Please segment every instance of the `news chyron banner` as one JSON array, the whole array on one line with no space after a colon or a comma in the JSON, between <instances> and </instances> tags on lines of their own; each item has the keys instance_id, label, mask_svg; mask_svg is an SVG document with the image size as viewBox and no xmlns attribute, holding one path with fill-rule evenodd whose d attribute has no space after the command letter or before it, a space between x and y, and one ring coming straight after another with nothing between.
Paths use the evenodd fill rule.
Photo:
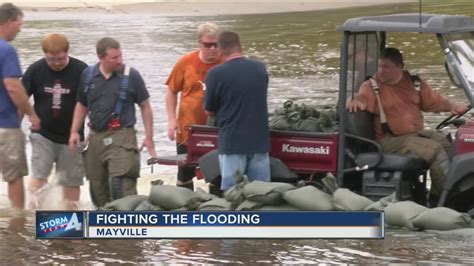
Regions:
<instances>
[{"instance_id":1,"label":"news chyron banner","mask_svg":"<svg viewBox=\"0 0 474 266\"><path fill-rule=\"evenodd\" d=\"M53 211L36 211L36 238L44 239L45 238L85 238L85 228L84 224L85 212L75 212Z\"/></svg>"},{"instance_id":2,"label":"news chyron banner","mask_svg":"<svg viewBox=\"0 0 474 266\"><path fill-rule=\"evenodd\" d=\"M384 238L384 212L312 212L308 211L288 212L278 212L268 211L254 212L137 212L100 211L80 212L47 212L37 211L36 216L36 238L92 238L96 239L151 238L159 239L200 238L250 238L254 239L285 238L289 239L340 238L353 239Z\"/></svg>"}]
</instances>

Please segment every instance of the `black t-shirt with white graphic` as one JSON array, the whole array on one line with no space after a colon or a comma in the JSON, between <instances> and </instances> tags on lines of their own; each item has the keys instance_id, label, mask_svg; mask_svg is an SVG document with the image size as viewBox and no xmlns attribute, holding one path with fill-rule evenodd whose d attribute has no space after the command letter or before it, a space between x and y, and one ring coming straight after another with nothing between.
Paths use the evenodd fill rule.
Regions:
<instances>
[{"instance_id":1,"label":"black t-shirt with white graphic","mask_svg":"<svg viewBox=\"0 0 474 266\"><path fill-rule=\"evenodd\" d=\"M75 58L69 57L69 63L62 71L55 71L49 68L45 59L42 59L29 66L22 79L23 84L25 87L29 96L33 95L34 99L34 108L41 121L41 127L37 132L53 142L64 144L68 143L74 110L77 99L80 78L83 71L87 66L87 64ZM81 129L80 134L83 140L83 130Z\"/></svg>"}]
</instances>

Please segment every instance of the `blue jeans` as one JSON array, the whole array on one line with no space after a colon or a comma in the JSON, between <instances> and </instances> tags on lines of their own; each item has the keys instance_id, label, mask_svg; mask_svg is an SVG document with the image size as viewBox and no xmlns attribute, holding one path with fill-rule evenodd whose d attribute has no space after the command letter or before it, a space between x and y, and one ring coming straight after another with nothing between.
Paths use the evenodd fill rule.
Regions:
<instances>
[{"instance_id":1,"label":"blue jeans","mask_svg":"<svg viewBox=\"0 0 474 266\"><path fill-rule=\"evenodd\" d=\"M258 153L249 155L239 154L219 154L219 163L221 171L222 180L221 189L226 190L235 185L235 177L238 170L242 174L246 174L250 181L260 180L261 181L270 182L270 164L269 157L268 153Z\"/></svg>"}]
</instances>

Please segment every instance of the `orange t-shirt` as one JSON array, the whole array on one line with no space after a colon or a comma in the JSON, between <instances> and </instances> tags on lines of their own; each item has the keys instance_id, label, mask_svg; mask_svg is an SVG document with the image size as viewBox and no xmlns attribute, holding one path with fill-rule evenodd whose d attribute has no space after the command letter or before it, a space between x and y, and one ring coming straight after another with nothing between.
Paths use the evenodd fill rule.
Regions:
<instances>
[{"instance_id":1,"label":"orange t-shirt","mask_svg":"<svg viewBox=\"0 0 474 266\"><path fill-rule=\"evenodd\" d=\"M199 57L199 50L188 53L179 59L173 68L171 73L165 83L174 94L180 92L179 104L177 114L177 128L176 141L179 145L187 140L187 133L186 126L195 124L202 125L206 123L207 117L204 111L203 103L204 99L205 89L204 83L206 74L210 68L219 64L223 61L219 58L216 62L209 64L202 62Z\"/></svg>"},{"instance_id":2,"label":"orange t-shirt","mask_svg":"<svg viewBox=\"0 0 474 266\"><path fill-rule=\"evenodd\" d=\"M451 102L432 89L424 80L420 79L421 87L419 93L415 88L408 72L405 71L401 80L397 84L391 85L383 84L376 75L375 78L380 88L380 96L383 109L386 115L388 125L392 131L397 136L416 132L423 129L424 125L424 121L422 111L429 112L438 112L449 111L451 106ZM380 113L375 93L371 85L370 81L366 80L361 86L358 96L366 100L368 111L376 115L374 120L377 140L383 137L380 119Z\"/></svg>"}]
</instances>

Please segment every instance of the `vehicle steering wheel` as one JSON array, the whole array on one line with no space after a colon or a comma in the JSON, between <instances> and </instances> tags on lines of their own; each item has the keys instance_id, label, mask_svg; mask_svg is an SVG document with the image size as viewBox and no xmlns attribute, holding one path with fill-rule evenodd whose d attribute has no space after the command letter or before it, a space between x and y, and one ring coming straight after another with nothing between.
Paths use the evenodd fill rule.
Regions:
<instances>
[{"instance_id":1,"label":"vehicle steering wheel","mask_svg":"<svg viewBox=\"0 0 474 266\"><path fill-rule=\"evenodd\" d=\"M470 105L468 106L467 106L466 110L460 114L456 115L457 114L453 114L448 117L441 122L436 126L436 130L439 130L449 125L452 121L461 117L467 113L467 112L471 110L472 107Z\"/></svg>"}]
</instances>

